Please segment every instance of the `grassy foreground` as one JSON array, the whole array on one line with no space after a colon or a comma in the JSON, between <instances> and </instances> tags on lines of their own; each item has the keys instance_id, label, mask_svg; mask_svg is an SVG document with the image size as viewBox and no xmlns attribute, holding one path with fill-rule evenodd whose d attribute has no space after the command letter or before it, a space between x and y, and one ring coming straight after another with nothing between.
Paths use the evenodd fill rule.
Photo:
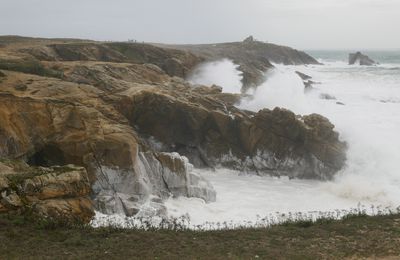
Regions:
<instances>
[{"instance_id":1,"label":"grassy foreground","mask_svg":"<svg viewBox=\"0 0 400 260\"><path fill-rule=\"evenodd\" d=\"M69 227L47 224L33 224L22 218L4 216L0 217L0 259L67 259L177 259L313 259L374 258L400 259L400 215L372 216L352 216L339 221L321 221L312 224L303 222L289 223L262 229L249 229L199 232L191 231L170 231L166 230L152 231L126 230L111 228Z\"/></svg>"}]
</instances>

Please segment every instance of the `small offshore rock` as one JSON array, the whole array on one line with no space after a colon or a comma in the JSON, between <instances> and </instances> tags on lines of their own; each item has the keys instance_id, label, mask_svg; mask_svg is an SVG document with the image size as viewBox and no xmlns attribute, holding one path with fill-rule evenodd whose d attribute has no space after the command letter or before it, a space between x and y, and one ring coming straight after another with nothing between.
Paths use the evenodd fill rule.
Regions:
<instances>
[{"instance_id":1,"label":"small offshore rock","mask_svg":"<svg viewBox=\"0 0 400 260\"><path fill-rule=\"evenodd\" d=\"M349 65L354 65L356 64L364 66L369 66L376 65L377 63L366 55L365 55L360 52L355 52L357 53L350 53L349 56Z\"/></svg>"}]
</instances>

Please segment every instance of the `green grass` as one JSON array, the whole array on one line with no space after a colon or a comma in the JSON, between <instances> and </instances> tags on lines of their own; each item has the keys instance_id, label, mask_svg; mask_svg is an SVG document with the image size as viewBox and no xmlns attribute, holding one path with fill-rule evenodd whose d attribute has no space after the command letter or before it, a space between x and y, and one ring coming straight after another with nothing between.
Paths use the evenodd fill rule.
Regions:
<instances>
[{"instance_id":1,"label":"green grass","mask_svg":"<svg viewBox=\"0 0 400 260\"><path fill-rule=\"evenodd\" d=\"M373 257L400 256L400 215L388 215L371 217L363 215L356 215L339 221L321 221L314 223L286 223L268 228L210 231L179 231L165 230L151 231L110 228L93 228L85 226L72 226L33 221L22 217L8 216L0 216L0 258L9 259L41 258L100 259L257 259L318 259L322 258L337 259L342 259L346 257Z\"/></svg>"}]
</instances>

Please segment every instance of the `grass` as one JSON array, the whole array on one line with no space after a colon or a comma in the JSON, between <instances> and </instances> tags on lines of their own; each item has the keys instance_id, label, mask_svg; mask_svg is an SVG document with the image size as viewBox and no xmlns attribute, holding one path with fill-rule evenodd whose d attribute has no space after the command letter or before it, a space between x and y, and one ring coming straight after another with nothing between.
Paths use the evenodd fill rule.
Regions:
<instances>
[{"instance_id":1,"label":"grass","mask_svg":"<svg viewBox=\"0 0 400 260\"><path fill-rule=\"evenodd\" d=\"M41 258L100 259L254 259L315 259L326 258L333 259L372 257L396 256L400 255L400 214L372 216L354 215L339 221L335 220L311 222L285 223L267 228L252 228L232 230L204 231L148 230L123 229L110 227L102 228L94 228L82 225L74 226L62 225L44 221L40 222L34 221L20 217L4 215L0 219L0 258L9 259Z\"/></svg>"}]
</instances>

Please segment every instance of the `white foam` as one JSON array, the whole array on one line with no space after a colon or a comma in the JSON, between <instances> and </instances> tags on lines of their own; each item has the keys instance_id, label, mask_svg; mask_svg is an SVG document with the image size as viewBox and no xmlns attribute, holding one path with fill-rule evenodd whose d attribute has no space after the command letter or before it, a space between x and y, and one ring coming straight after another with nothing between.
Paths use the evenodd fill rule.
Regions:
<instances>
[{"instance_id":1,"label":"white foam","mask_svg":"<svg viewBox=\"0 0 400 260\"><path fill-rule=\"evenodd\" d=\"M198 84L203 85L210 86L214 84L223 87L223 92L232 93L241 93L242 83L242 74L238 69L238 65L234 64L232 60L226 59L216 61L212 62L206 62L197 67L191 74L188 78L188 81L193 84Z\"/></svg>"}]
</instances>

